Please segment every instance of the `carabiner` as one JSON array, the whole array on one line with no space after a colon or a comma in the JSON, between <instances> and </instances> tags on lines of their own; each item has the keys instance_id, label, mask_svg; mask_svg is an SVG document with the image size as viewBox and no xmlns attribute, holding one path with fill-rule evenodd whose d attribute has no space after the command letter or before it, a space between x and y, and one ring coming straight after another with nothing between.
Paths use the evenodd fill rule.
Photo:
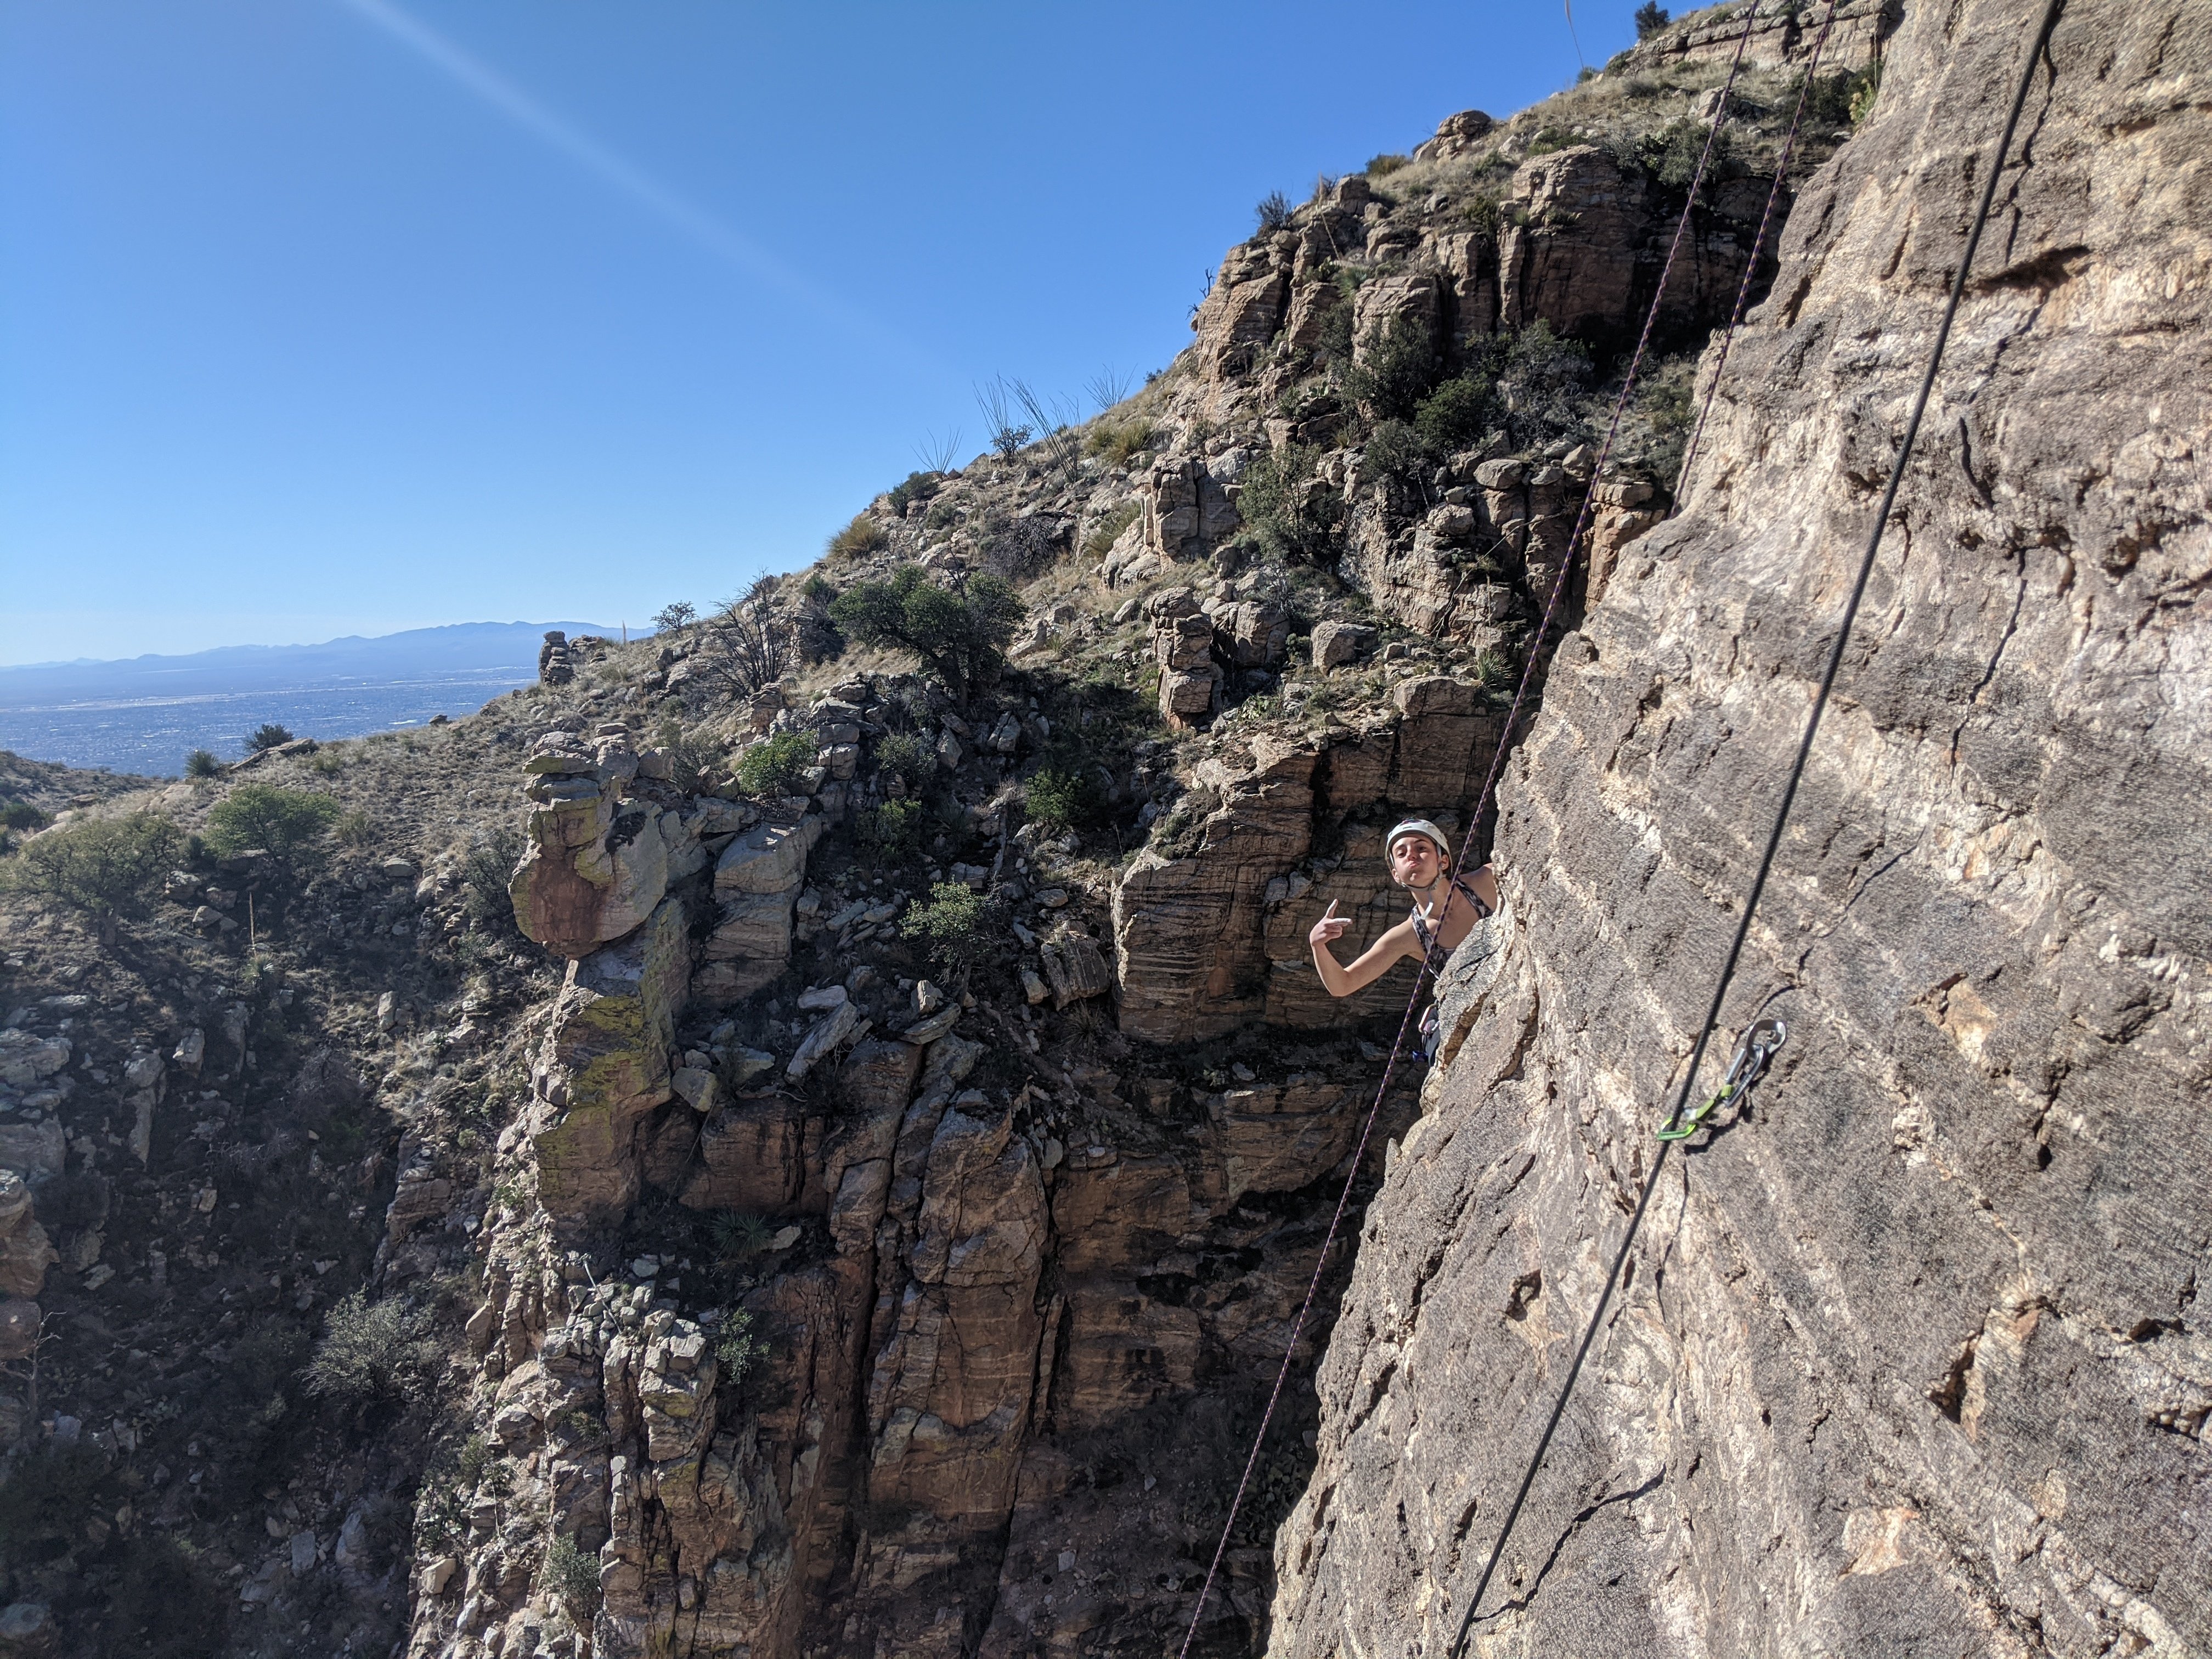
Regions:
<instances>
[{"instance_id":1,"label":"carabiner","mask_svg":"<svg viewBox=\"0 0 2212 1659\"><path fill-rule=\"evenodd\" d=\"M1654 1132L1662 1141L1684 1141L1696 1133L1722 1105L1741 1101L1761 1078L1771 1056L1787 1038L1786 1023L1779 1018L1765 1017L1756 1021L1742 1036L1720 1089L1701 1105L1678 1118L1672 1113Z\"/></svg>"}]
</instances>

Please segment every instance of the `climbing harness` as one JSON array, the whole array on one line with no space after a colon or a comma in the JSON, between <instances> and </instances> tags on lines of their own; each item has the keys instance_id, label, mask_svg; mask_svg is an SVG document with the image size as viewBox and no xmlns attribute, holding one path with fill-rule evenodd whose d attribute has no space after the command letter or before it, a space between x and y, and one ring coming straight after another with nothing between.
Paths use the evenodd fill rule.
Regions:
<instances>
[{"instance_id":1,"label":"climbing harness","mask_svg":"<svg viewBox=\"0 0 2212 1659\"><path fill-rule=\"evenodd\" d=\"M1430 965L1440 952L1443 915L1449 910L1452 893L1466 897L1474 910L1478 922L1492 915L1492 908L1465 883L1454 879L1433 929L1417 902L1409 918L1423 949L1424 974L1431 972ZM1441 1044L1441 1025L1438 1005L1432 1000L1425 1010L1419 1025L1419 1044L1424 1059L1433 1062Z\"/></svg>"},{"instance_id":2,"label":"climbing harness","mask_svg":"<svg viewBox=\"0 0 2212 1659\"><path fill-rule=\"evenodd\" d=\"M1756 1020L1741 1040L1721 1088L1702 1104L1684 1115L1680 1105L1654 1130L1657 1139L1666 1143L1690 1139L1721 1107L1734 1104L1740 1111L1766 1069L1771 1056L1787 1039L1786 1022L1775 1017Z\"/></svg>"},{"instance_id":3,"label":"climbing harness","mask_svg":"<svg viewBox=\"0 0 2212 1659\"><path fill-rule=\"evenodd\" d=\"M1809 57L1797 101L1728 325L1723 334L1717 360L1700 405L1698 418L1685 451L1672 491L1675 510L1679 510L1717 388L1724 374L1734 337L1746 311L1769 232L1793 159L1804 113L1836 15L1838 0L1829 0L1824 20Z\"/></svg>"},{"instance_id":4,"label":"climbing harness","mask_svg":"<svg viewBox=\"0 0 2212 1659\"><path fill-rule=\"evenodd\" d=\"M1668 1124L1679 1124L1696 1082L1698 1070L1718 1018L1780 846L1810 752L1837 678L1933 388L2008 154L2039 62L2043 59L2064 0L2048 0L2016 88L1951 285L1925 371L1920 380L1814 702L1775 812L1765 848L1684 1074ZM1474 1588L1468 1598L1450 1651L1455 1659L1464 1653L1475 1617L1601 1327L1673 1143L1662 1139L1565 1377Z\"/></svg>"},{"instance_id":5,"label":"climbing harness","mask_svg":"<svg viewBox=\"0 0 2212 1659\"><path fill-rule=\"evenodd\" d=\"M1387 1098L1425 989L1440 967L1432 945L1425 955L1379 1084L1346 1167L1346 1175L1244 1467L1178 1653L1178 1659L1187 1659L1223 1560L1326 1269L1328 1257L1346 1212L1381 1106ZM1495 792L1506 752L1524 708L1589 525L1596 492L1586 490L1539 624L1529 639L1526 660L1450 873L1454 884L1460 880ZM1746 6L1744 24L1693 175L1591 478L1600 477L1613 452L1701 190L1758 12L1757 6Z\"/></svg>"}]
</instances>

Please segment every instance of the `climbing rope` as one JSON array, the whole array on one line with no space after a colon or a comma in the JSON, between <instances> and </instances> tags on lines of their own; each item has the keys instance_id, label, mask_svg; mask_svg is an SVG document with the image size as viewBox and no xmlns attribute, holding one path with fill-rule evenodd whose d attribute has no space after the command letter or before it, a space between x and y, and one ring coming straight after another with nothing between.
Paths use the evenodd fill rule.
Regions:
<instances>
[{"instance_id":1,"label":"climbing rope","mask_svg":"<svg viewBox=\"0 0 2212 1659\"><path fill-rule=\"evenodd\" d=\"M1477 830L1493 796L1504 757L1524 708L1589 521L1595 483L1613 449L1723 123L1759 9L1745 7L1745 22L1695 171L1600 454L1540 621L1528 644L1528 658L1449 876L1455 886L1473 851ZM1343 1219L1348 1209L1368 1144L1415 1022L1424 989L1439 967L1439 941L1425 951L1377 1090L1364 1121L1340 1194L1229 1510L1177 1656L1187 1659L1225 1553Z\"/></svg>"},{"instance_id":2,"label":"climbing rope","mask_svg":"<svg viewBox=\"0 0 2212 1659\"><path fill-rule=\"evenodd\" d=\"M1809 57L1796 106L1729 323L1723 335L1718 357L1700 407L1698 418L1685 452L1671 493L1679 507L1732 346L1733 338L1745 313L1771 223L1789 173L1806 108L1837 12L1838 0L1829 0L1823 22Z\"/></svg>"},{"instance_id":3,"label":"climbing rope","mask_svg":"<svg viewBox=\"0 0 2212 1659\"><path fill-rule=\"evenodd\" d=\"M1778 849L1808 760L1843 659L1934 385L2019 119L2064 0L2048 0L2017 86L1952 283L1927 368L1920 382L1817 692L1773 818L1765 848L1648 1176L1565 1381L1464 1612L1450 1651L1455 1656L1463 1653L1473 1624L1603 1319L1623 1267L1642 1224L1671 1145L1664 1132L1680 1126Z\"/></svg>"}]
</instances>

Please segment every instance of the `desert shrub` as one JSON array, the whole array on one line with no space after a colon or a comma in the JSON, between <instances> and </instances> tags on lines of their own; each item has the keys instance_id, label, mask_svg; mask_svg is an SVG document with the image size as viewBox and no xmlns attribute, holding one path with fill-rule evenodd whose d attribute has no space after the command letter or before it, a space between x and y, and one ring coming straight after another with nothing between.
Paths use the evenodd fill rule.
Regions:
<instances>
[{"instance_id":1,"label":"desert shrub","mask_svg":"<svg viewBox=\"0 0 2212 1659\"><path fill-rule=\"evenodd\" d=\"M1281 228L1288 222L1293 207L1283 192L1279 190L1271 192L1256 204L1255 211L1260 231L1270 232Z\"/></svg>"},{"instance_id":2,"label":"desert shrub","mask_svg":"<svg viewBox=\"0 0 2212 1659\"><path fill-rule=\"evenodd\" d=\"M697 614L696 607L689 602L678 600L672 603L655 613L652 620L657 632L672 633L678 631L696 620Z\"/></svg>"},{"instance_id":3,"label":"desert shrub","mask_svg":"<svg viewBox=\"0 0 2212 1659\"><path fill-rule=\"evenodd\" d=\"M882 524L866 511L856 516L827 540L826 551L832 558L852 558L874 552L887 544L888 534Z\"/></svg>"},{"instance_id":4,"label":"desert shrub","mask_svg":"<svg viewBox=\"0 0 2212 1659\"><path fill-rule=\"evenodd\" d=\"M672 783L687 793L706 793L713 775L720 768L725 753L722 744L705 727L686 730L678 720L664 718L655 732L655 744L670 765Z\"/></svg>"},{"instance_id":5,"label":"desert shrub","mask_svg":"<svg viewBox=\"0 0 2212 1659\"><path fill-rule=\"evenodd\" d=\"M1469 347L1468 375L1490 380L1495 391L1497 415L1516 447L1528 448L1581 430L1583 422L1577 404L1592 370L1588 349L1580 343L1556 337L1547 323L1541 322L1490 337Z\"/></svg>"},{"instance_id":6,"label":"desert shrub","mask_svg":"<svg viewBox=\"0 0 2212 1659\"><path fill-rule=\"evenodd\" d=\"M949 973L968 969L999 948L999 907L995 901L958 883L941 882L933 885L929 900L910 908L902 930L906 937L919 943L938 966Z\"/></svg>"},{"instance_id":7,"label":"desert shrub","mask_svg":"<svg viewBox=\"0 0 2212 1659\"><path fill-rule=\"evenodd\" d=\"M886 800L860 814L856 827L856 837L861 846L893 859L919 853L929 834L927 814L921 802L910 799Z\"/></svg>"},{"instance_id":8,"label":"desert shrub","mask_svg":"<svg viewBox=\"0 0 2212 1659\"><path fill-rule=\"evenodd\" d=\"M356 808L342 812L333 823L332 836L341 846L357 850L374 846L380 837L375 822L365 810Z\"/></svg>"},{"instance_id":9,"label":"desert shrub","mask_svg":"<svg viewBox=\"0 0 2212 1659\"><path fill-rule=\"evenodd\" d=\"M1342 500L1336 491L1316 485L1313 471L1319 453L1309 447L1291 444L1257 459L1244 472L1237 506L1249 532L1272 552L1319 562L1326 556L1342 517Z\"/></svg>"},{"instance_id":10,"label":"desert shrub","mask_svg":"<svg viewBox=\"0 0 2212 1659\"><path fill-rule=\"evenodd\" d=\"M739 1387L749 1372L768 1354L768 1344L751 1332L751 1315L744 1310L735 1310L726 1319L714 1348L720 1368L720 1383L733 1389Z\"/></svg>"},{"instance_id":11,"label":"desert shrub","mask_svg":"<svg viewBox=\"0 0 2212 1659\"><path fill-rule=\"evenodd\" d=\"M230 1601L216 1572L187 1540L150 1533L131 1540L120 1577L107 1609L108 1652L132 1654L137 1659L210 1659L225 1650Z\"/></svg>"},{"instance_id":12,"label":"desert shrub","mask_svg":"<svg viewBox=\"0 0 2212 1659\"><path fill-rule=\"evenodd\" d=\"M714 1214L709 1231L717 1265L726 1271L740 1269L766 1252L770 1247L776 1228L767 1218L755 1212L742 1210L723 1210Z\"/></svg>"},{"instance_id":13,"label":"desert shrub","mask_svg":"<svg viewBox=\"0 0 2212 1659\"><path fill-rule=\"evenodd\" d=\"M795 732L774 735L744 750L738 759L737 775L740 788L748 794L764 797L793 795L802 787L804 772L816 763L817 750L814 740L808 733Z\"/></svg>"},{"instance_id":14,"label":"desert shrub","mask_svg":"<svg viewBox=\"0 0 2212 1659\"><path fill-rule=\"evenodd\" d=\"M599 1564L596 1554L585 1553L571 1534L557 1534L548 1541L543 1556L539 1580L541 1588L570 1611L572 1617L582 1614L578 1623L588 1623L588 1614L598 1607L600 1597Z\"/></svg>"},{"instance_id":15,"label":"desert shrub","mask_svg":"<svg viewBox=\"0 0 2212 1659\"><path fill-rule=\"evenodd\" d=\"M1409 165L1409 158L1402 154L1386 153L1377 155L1370 158L1364 169L1366 175L1370 178L1386 177Z\"/></svg>"},{"instance_id":16,"label":"desert shrub","mask_svg":"<svg viewBox=\"0 0 2212 1659\"><path fill-rule=\"evenodd\" d=\"M250 782L235 788L209 812L204 836L207 847L219 856L228 856L252 848L263 848L286 863L302 862L319 847L343 813L338 802L326 794Z\"/></svg>"},{"instance_id":17,"label":"desert shrub","mask_svg":"<svg viewBox=\"0 0 2212 1659\"><path fill-rule=\"evenodd\" d=\"M1112 511L1098 522L1083 544L1082 552L1085 559L1095 562L1104 558L1124 531L1140 514L1141 507L1136 502L1127 502Z\"/></svg>"},{"instance_id":18,"label":"desert shrub","mask_svg":"<svg viewBox=\"0 0 2212 1659\"><path fill-rule=\"evenodd\" d=\"M184 848L185 837L172 820L149 811L118 817L89 820L49 830L27 843L0 872L8 887L27 896L55 901L97 917L106 927L116 918L144 915L153 889Z\"/></svg>"},{"instance_id":19,"label":"desert shrub","mask_svg":"<svg viewBox=\"0 0 2212 1659\"><path fill-rule=\"evenodd\" d=\"M1495 413L1494 397L1490 383L1478 376L1463 374L1443 381L1417 406L1413 424L1426 452L1439 458L1473 445L1490 428Z\"/></svg>"},{"instance_id":20,"label":"desert shrub","mask_svg":"<svg viewBox=\"0 0 2212 1659\"><path fill-rule=\"evenodd\" d=\"M1471 665L1471 671L1475 679L1486 689L1500 690L1511 686L1516 672L1512 660L1504 653L1494 647L1488 647L1479 653Z\"/></svg>"},{"instance_id":21,"label":"desert shrub","mask_svg":"<svg viewBox=\"0 0 2212 1659\"><path fill-rule=\"evenodd\" d=\"M1583 134L1574 127L1548 124L1540 127L1529 141L1527 154L1531 157L1555 152L1583 143Z\"/></svg>"},{"instance_id":22,"label":"desert shrub","mask_svg":"<svg viewBox=\"0 0 2212 1659\"><path fill-rule=\"evenodd\" d=\"M522 832L511 823L502 822L471 835L462 853L459 872L464 888L464 904L466 914L481 926L489 926L499 931L514 931L515 921L509 884L526 849Z\"/></svg>"},{"instance_id":23,"label":"desert shrub","mask_svg":"<svg viewBox=\"0 0 2212 1659\"><path fill-rule=\"evenodd\" d=\"M88 1519L119 1502L121 1489L104 1455L88 1442L39 1443L16 1457L0 1486L0 1563L14 1570L46 1559L78 1540Z\"/></svg>"},{"instance_id":24,"label":"desert shrub","mask_svg":"<svg viewBox=\"0 0 2212 1659\"><path fill-rule=\"evenodd\" d=\"M874 749L879 770L899 776L909 790L918 788L933 775L937 763L933 748L924 738L912 733L893 732L879 739Z\"/></svg>"},{"instance_id":25,"label":"desert shrub","mask_svg":"<svg viewBox=\"0 0 2212 1659\"><path fill-rule=\"evenodd\" d=\"M1363 359L1351 368L1346 379L1346 387L1371 420L1413 420L1419 404L1436 386L1441 368L1428 324L1414 316L1396 318L1367 349Z\"/></svg>"},{"instance_id":26,"label":"desert shrub","mask_svg":"<svg viewBox=\"0 0 2212 1659\"><path fill-rule=\"evenodd\" d=\"M977 530L978 550L994 576L1024 578L1050 562L1056 551L1057 529L1054 521L1035 512L1014 514L994 510L987 513Z\"/></svg>"},{"instance_id":27,"label":"desert shrub","mask_svg":"<svg viewBox=\"0 0 2212 1659\"><path fill-rule=\"evenodd\" d=\"M204 748L195 748L186 755L183 767L185 776L199 779L216 777L222 771L222 765L218 757L212 751Z\"/></svg>"},{"instance_id":28,"label":"desert shrub","mask_svg":"<svg viewBox=\"0 0 2212 1659\"><path fill-rule=\"evenodd\" d=\"M302 1373L307 1394L353 1407L406 1403L422 1395L439 1353L428 1335L429 1316L396 1297L369 1304L363 1291L355 1291L337 1303L326 1316L325 1331Z\"/></svg>"},{"instance_id":29,"label":"desert shrub","mask_svg":"<svg viewBox=\"0 0 2212 1659\"><path fill-rule=\"evenodd\" d=\"M48 821L47 815L33 803L14 799L0 807L0 827L18 830L33 830L44 828Z\"/></svg>"},{"instance_id":30,"label":"desert shrub","mask_svg":"<svg viewBox=\"0 0 2212 1659\"><path fill-rule=\"evenodd\" d=\"M1668 26L1671 20L1668 9L1657 4L1656 0L1644 0L1632 15L1638 39L1640 42L1649 39Z\"/></svg>"},{"instance_id":31,"label":"desert shrub","mask_svg":"<svg viewBox=\"0 0 2212 1659\"><path fill-rule=\"evenodd\" d=\"M1066 768L1041 769L1030 779L1026 789L1028 817L1048 830L1094 826L1103 813L1107 802L1095 775L1078 765Z\"/></svg>"},{"instance_id":32,"label":"desert shrub","mask_svg":"<svg viewBox=\"0 0 2212 1659\"><path fill-rule=\"evenodd\" d=\"M1682 116L1640 137L1634 146L1633 159L1662 185L1671 190L1687 187L1711 140L1711 158L1707 164L1708 181L1726 176L1735 166L1727 130L1713 132L1704 123Z\"/></svg>"},{"instance_id":33,"label":"desert shrub","mask_svg":"<svg viewBox=\"0 0 2212 1659\"><path fill-rule=\"evenodd\" d=\"M744 592L725 602L702 625L703 642L692 661L707 679L731 696L750 697L782 675L789 657L789 634L773 610L772 600L779 579L766 574L752 582Z\"/></svg>"},{"instance_id":34,"label":"desert shrub","mask_svg":"<svg viewBox=\"0 0 2212 1659\"><path fill-rule=\"evenodd\" d=\"M1688 353L1656 365L1638 384L1635 408L1650 434L1650 442L1635 459L1660 486L1671 491L1680 472L1695 412L1694 393L1695 356Z\"/></svg>"},{"instance_id":35,"label":"desert shrub","mask_svg":"<svg viewBox=\"0 0 2212 1659\"><path fill-rule=\"evenodd\" d=\"M1086 440L1086 447L1115 468L1125 467L1133 456L1150 449L1156 435L1155 425L1149 417L1139 416L1121 422L1096 426Z\"/></svg>"},{"instance_id":36,"label":"desert shrub","mask_svg":"<svg viewBox=\"0 0 2212 1659\"><path fill-rule=\"evenodd\" d=\"M1852 76L1847 109L1848 118L1853 126L1860 125L1870 114L1878 95L1881 80L1881 60L1878 58Z\"/></svg>"},{"instance_id":37,"label":"desert shrub","mask_svg":"<svg viewBox=\"0 0 2212 1659\"><path fill-rule=\"evenodd\" d=\"M915 501L927 501L934 496L942 484L941 473L936 471L915 471L888 493L894 512L903 517L909 506Z\"/></svg>"},{"instance_id":38,"label":"desert shrub","mask_svg":"<svg viewBox=\"0 0 2212 1659\"><path fill-rule=\"evenodd\" d=\"M294 740L294 734L280 723L270 722L258 726L246 739L248 750L257 752L270 750Z\"/></svg>"},{"instance_id":39,"label":"desert shrub","mask_svg":"<svg viewBox=\"0 0 2212 1659\"><path fill-rule=\"evenodd\" d=\"M995 681L1004 665L1006 647L1024 611L1021 600L1006 581L988 574L974 575L958 586L939 586L918 566L904 565L889 580L861 582L839 596L830 607L832 619L852 638L863 645L901 647L914 652L931 672L962 699Z\"/></svg>"}]
</instances>

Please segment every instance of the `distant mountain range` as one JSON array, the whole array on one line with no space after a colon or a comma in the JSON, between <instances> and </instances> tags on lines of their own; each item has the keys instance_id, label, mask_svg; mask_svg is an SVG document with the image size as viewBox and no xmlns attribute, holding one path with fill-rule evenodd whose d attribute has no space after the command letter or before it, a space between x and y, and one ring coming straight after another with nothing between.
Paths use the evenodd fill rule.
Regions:
<instances>
[{"instance_id":1,"label":"distant mountain range","mask_svg":"<svg viewBox=\"0 0 2212 1659\"><path fill-rule=\"evenodd\" d=\"M149 655L110 661L75 661L0 667L0 708L100 700L204 696L212 694L315 688L419 679L527 665L533 673L543 634L550 629L619 637L619 629L602 623L512 622L466 623L408 630L375 637L349 636L313 645L226 647L184 655Z\"/></svg>"}]
</instances>

